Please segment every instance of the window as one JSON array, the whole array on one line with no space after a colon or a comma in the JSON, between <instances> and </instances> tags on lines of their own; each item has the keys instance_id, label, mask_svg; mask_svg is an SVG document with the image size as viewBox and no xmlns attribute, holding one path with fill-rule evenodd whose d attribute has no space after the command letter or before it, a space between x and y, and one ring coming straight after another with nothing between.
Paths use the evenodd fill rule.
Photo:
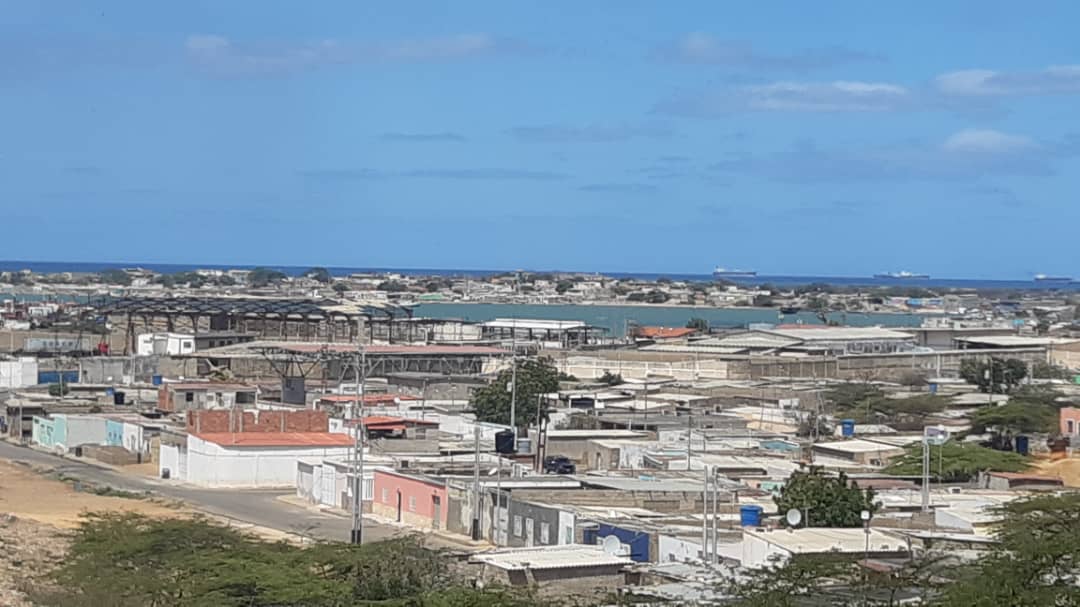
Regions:
<instances>
[{"instance_id":1,"label":"window","mask_svg":"<svg viewBox=\"0 0 1080 607\"><path fill-rule=\"evenodd\" d=\"M194 393L192 392L186 392L185 395L185 402L190 403L194 401Z\"/></svg>"},{"instance_id":2,"label":"window","mask_svg":"<svg viewBox=\"0 0 1080 607\"><path fill-rule=\"evenodd\" d=\"M416 500L415 496L409 496L408 501L408 509L411 513L416 511Z\"/></svg>"},{"instance_id":3,"label":"window","mask_svg":"<svg viewBox=\"0 0 1080 607\"><path fill-rule=\"evenodd\" d=\"M548 545L550 542L550 525L545 522L540 522L540 543L543 545Z\"/></svg>"},{"instance_id":4,"label":"window","mask_svg":"<svg viewBox=\"0 0 1080 607\"><path fill-rule=\"evenodd\" d=\"M381 493L381 500L384 504L385 503L389 504L389 493L387 488L382 488Z\"/></svg>"},{"instance_id":5,"label":"window","mask_svg":"<svg viewBox=\"0 0 1080 607\"><path fill-rule=\"evenodd\" d=\"M516 537L522 537L522 517L519 515L515 515L513 518L513 535Z\"/></svg>"},{"instance_id":6,"label":"window","mask_svg":"<svg viewBox=\"0 0 1080 607\"><path fill-rule=\"evenodd\" d=\"M564 533L563 544L574 544L574 528L569 526L564 528Z\"/></svg>"},{"instance_id":7,"label":"window","mask_svg":"<svg viewBox=\"0 0 1080 607\"><path fill-rule=\"evenodd\" d=\"M1075 421L1073 420L1067 420L1067 433L1070 434L1075 434Z\"/></svg>"}]
</instances>

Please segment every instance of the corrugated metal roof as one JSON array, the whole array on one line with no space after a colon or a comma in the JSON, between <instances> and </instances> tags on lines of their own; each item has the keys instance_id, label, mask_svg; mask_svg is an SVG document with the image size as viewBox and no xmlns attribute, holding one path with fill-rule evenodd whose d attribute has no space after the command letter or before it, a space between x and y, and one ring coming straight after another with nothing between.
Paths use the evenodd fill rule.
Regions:
<instances>
[{"instance_id":1,"label":"corrugated metal roof","mask_svg":"<svg viewBox=\"0 0 1080 607\"><path fill-rule=\"evenodd\" d=\"M606 554L600 546L576 545L550 546L494 551L473 556L471 562L488 564L504 570L522 570L529 569L538 570L580 567L597 567L619 565L629 565L633 563L630 558Z\"/></svg>"},{"instance_id":2,"label":"corrugated metal roof","mask_svg":"<svg viewBox=\"0 0 1080 607\"><path fill-rule=\"evenodd\" d=\"M353 446L354 442L353 438L346 434L322 432L256 432L234 433L225 432L223 433L210 433L192 434L205 441L226 447L346 447Z\"/></svg>"}]
</instances>

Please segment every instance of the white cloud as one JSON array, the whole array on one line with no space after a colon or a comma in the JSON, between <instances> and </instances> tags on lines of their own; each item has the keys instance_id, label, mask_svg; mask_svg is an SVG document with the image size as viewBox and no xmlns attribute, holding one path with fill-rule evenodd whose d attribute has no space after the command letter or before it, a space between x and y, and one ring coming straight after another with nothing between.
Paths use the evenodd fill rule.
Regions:
<instances>
[{"instance_id":1,"label":"white cloud","mask_svg":"<svg viewBox=\"0 0 1080 607\"><path fill-rule=\"evenodd\" d=\"M1061 65L1033 71L997 71L982 69L963 70L942 74L935 79L936 87L942 94L960 96L1029 96L1080 93L1080 65Z\"/></svg>"},{"instance_id":2,"label":"white cloud","mask_svg":"<svg viewBox=\"0 0 1080 607\"><path fill-rule=\"evenodd\" d=\"M525 51L526 47L522 44L485 34L468 34L364 44L358 44L329 39L312 42L287 44L239 44L223 36L200 34L189 36L185 42L188 58L199 67L217 75L228 76L254 76L296 72L331 65L369 63L397 63L451 61Z\"/></svg>"},{"instance_id":3,"label":"white cloud","mask_svg":"<svg viewBox=\"0 0 1080 607\"><path fill-rule=\"evenodd\" d=\"M1037 147L1033 140L1025 136L1011 135L988 129L968 129L956 133L947 138L942 145L943 149L950 152L979 153L1010 153L1031 150Z\"/></svg>"},{"instance_id":4,"label":"white cloud","mask_svg":"<svg viewBox=\"0 0 1080 607\"><path fill-rule=\"evenodd\" d=\"M900 110L911 106L914 101L912 92L905 87L887 83L848 81L810 83L783 81L766 84L738 86L711 93L680 96L660 103L653 109L660 113L704 117L715 116L744 111L779 112L872 112Z\"/></svg>"},{"instance_id":5,"label":"white cloud","mask_svg":"<svg viewBox=\"0 0 1080 607\"><path fill-rule=\"evenodd\" d=\"M880 60L876 56L837 47L831 47L803 50L789 55L768 53L757 50L749 43L741 41L720 39L702 32L694 32L685 35L673 45L660 51L659 55L664 58L679 62L723 66L737 68L801 71L827 68L842 64L865 61Z\"/></svg>"}]
</instances>

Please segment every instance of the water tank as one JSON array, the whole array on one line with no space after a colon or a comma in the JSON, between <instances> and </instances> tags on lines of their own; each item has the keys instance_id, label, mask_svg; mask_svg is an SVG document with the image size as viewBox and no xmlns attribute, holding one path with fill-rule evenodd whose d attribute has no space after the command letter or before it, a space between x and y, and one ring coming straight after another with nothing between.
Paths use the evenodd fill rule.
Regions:
<instances>
[{"instance_id":1,"label":"water tank","mask_svg":"<svg viewBox=\"0 0 1080 607\"><path fill-rule=\"evenodd\" d=\"M762 506L752 505L744 505L740 507L740 525L744 527L757 527L761 525L762 514L763 510Z\"/></svg>"},{"instance_id":2,"label":"water tank","mask_svg":"<svg viewBox=\"0 0 1080 607\"><path fill-rule=\"evenodd\" d=\"M845 419L841 421L841 428L843 437L854 437L855 420L851 419Z\"/></svg>"},{"instance_id":3,"label":"water tank","mask_svg":"<svg viewBox=\"0 0 1080 607\"><path fill-rule=\"evenodd\" d=\"M937 383L935 382L929 384L929 392L932 394L937 394L939 388Z\"/></svg>"},{"instance_id":4,"label":"water tank","mask_svg":"<svg viewBox=\"0 0 1080 607\"><path fill-rule=\"evenodd\" d=\"M1022 455L1029 455L1029 437L1025 436L1015 436L1015 451Z\"/></svg>"},{"instance_id":5,"label":"water tank","mask_svg":"<svg viewBox=\"0 0 1080 607\"><path fill-rule=\"evenodd\" d=\"M504 454L511 454L516 452L514 442L514 433L509 430L503 430L495 434L495 447L497 453Z\"/></svg>"},{"instance_id":6,"label":"water tank","mask_svg":"<svg viewBox=\"0 0 1080 607\"><path fill-rule=\"evenodd\" d=\"M115 391L113 395L113 399L114 405L125 405L125 392L121 391Z\"/></svg>"},{"instance_id":7,"label":"water tank","mask_svg":"<svg viewBox=\"0 0 1080 607\"><path fill-rule=\"evenodd\" d=\"M158 386L162 385L163 381L163 376L161 375L152 375L151 377L152 383L152 385Z\"/></svg>"}]
</instances>

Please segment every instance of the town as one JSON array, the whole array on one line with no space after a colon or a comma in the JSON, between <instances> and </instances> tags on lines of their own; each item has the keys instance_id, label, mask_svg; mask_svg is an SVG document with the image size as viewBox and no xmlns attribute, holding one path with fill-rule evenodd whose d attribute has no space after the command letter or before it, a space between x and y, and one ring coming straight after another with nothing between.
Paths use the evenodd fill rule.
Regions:
<instances>
[{"instance_id":1,"label":"town","mask_svg":"<svg viewBox=\"0 0 1080 607\"><path fill-rule=\"evenodd\" d=\"M49 513L81 492L85 500L140 503L142 516L161 519L190 511L290 542L378 543L414 536L453 559L480 586L526 589L547 600L633 601L648 604L728 604L781 582L766 575L816 556L854 568L815 573L816 589L835 601L929 601L949 592L911 576L912 567L933 567L936 580L1015 550L998 531L1013 509L1034 499L1074 499L1080 478L1080 325L1074 317L1080 297L1067 291L983 292L959 289L805 286L608 278L596 275L510 273L483 278L375 274L336 276L319 267L294 277L274 270L204 270L177 275L118 268L95 274L8 272L0 276L0 492L8 478L35 485L33 503L9 514L30 537L48 537ZM419 314L420 303L518 303L540 313L556 304L605 304L666 309L678 322L661 326L634 321L614 330L588 321L511 315L481 321ZM712 325L703 312L748 306L769 311L770 322ZM846 313L896 314L904 322L850 324ZM149 503L109 495L153 496ZM867 584L872 574L893 582Z\"/></svg>"}]
</instances>

